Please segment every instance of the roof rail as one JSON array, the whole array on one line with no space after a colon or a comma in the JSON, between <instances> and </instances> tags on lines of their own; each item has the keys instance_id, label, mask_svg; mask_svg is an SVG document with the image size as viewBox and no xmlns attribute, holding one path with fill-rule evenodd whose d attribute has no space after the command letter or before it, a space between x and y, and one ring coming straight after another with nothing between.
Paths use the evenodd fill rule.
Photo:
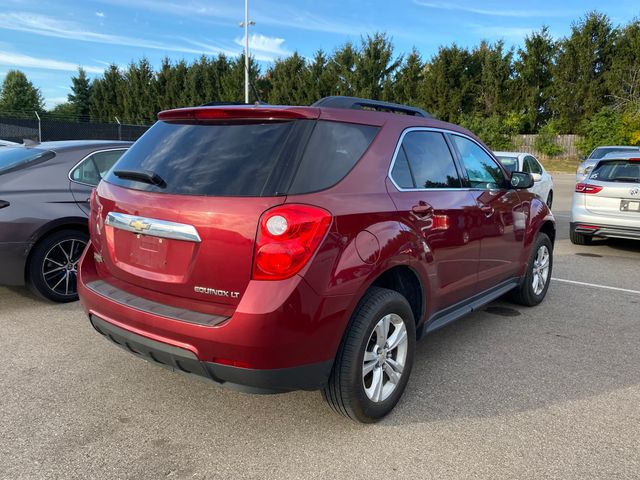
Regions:
<instances>
[{"instance_id":1,"label":"roof rail","mask_svg":"<svg viewBox=\"0 0 640 480\"><path fill-rule=\"evenodd\" d=\"M346 109L370 110L416 116L420 116L426 118L433 118L431 114L419 108L394 103L347 96L328 96L317 101L310 106L315 107L341 108Z\"/></svg>"},{"instance_id":2,"label":"roof rail","mask_svg":"<svg viewBox=\"0 0 640 480\"><path fill-rule=\"evenodd\" d=\"M214 102L208 102L198 106L204 107L219 106L263 106L268 104L261 102L248 103L237 101L212 101Z\"/></svg>"}]
</instances>

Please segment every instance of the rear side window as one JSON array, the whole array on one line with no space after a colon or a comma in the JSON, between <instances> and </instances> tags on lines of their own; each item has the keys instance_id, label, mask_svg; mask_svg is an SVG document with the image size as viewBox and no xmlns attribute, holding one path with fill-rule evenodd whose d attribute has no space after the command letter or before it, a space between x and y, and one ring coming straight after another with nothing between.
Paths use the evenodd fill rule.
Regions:
<instances>
[{"instance_id":1,"label":"rear side window","mask_svg":"<svg viewBox=\"0 0 640 480\"><path fill-rule=\"evenodd\" d=\"M592 172L590 176L591 179L600 181L617 182L640 183L640 161L620 160L601 162Z\"/></svg>"},{"instance_id":2,"label":"rear side window","mask_svg":"<svg viewBox=\"0 0 640 480\"><path fill-rule=\"evenodd\" d=\"M9 147L1 149L0 153L0 175L14 171L43 162L55 157L55 153L50 151L37 150L20 147Z\"/></svg>"},{"instance_id":3,"label":"rear side window","mask_svg":"<svg viewBox=\"0 0 640 480\"><path fill-rule=\"evenodd\" d=\"M427 131L411 131L405 135L392 171L392 176L395 182L402 188L430 189L445 188L461 188L460 178L455 165L453 157L442 133Z\"/></svg>"},{"instance_id":4,"label":"rear side window","mask_svg":"<svg viewBox=\"0 0 640 480\"><path fill-rule=\"evenodd\" d=\"M96 186L100 181L108 172L125 151L123 148L117 150L113 150L98 152L90 155L86 158L78 165L73 169L70 176L72 180L81 183Z\"/></svg>"},{"instance_id":5,"label":"rear side window","mask_svg":"<svg viewBox=\"0 0 640 480\"><path fill-rule=\"evenodd\" d=\"M289 190L290 194L308 193L328 188L339 182L353 167L362 156L371 143L379 129L373 126L323 121L318 121L308 143L298 169L294 182Z\"/></svg>"},{"instance_id":6,"label":"rear side window","mask_svg":"<svg viewBox=\"0 0 640 480\"><path fill-rule=\"evenodd\" d=\"M306 193L330 187L343 178L363 154L378 130L374 127L333 122L301 120L282 122L207 124L158 122L126 152L104 179L110 183L135 189L176 194L216 196L270 196L289 193ZM148 171L158 175L167 184L162 187L114 175L119 171Z\"/></svg>"}]
</instances>

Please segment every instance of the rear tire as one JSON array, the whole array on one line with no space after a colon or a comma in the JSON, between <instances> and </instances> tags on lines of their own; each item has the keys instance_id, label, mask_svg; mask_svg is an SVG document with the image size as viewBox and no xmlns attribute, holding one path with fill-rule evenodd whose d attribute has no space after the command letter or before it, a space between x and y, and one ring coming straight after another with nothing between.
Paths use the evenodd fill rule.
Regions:
<instances>
[{"instance_id":1,"label":"rear tire","mask_svg":"<svg viewBox=\"0 0 640 480\"><path fill-rule=\"evenodd\" d=\"M322 391L323 397L333 410L351 419L365 423L372 423L378 421L393 409L402 395L409 379L414 357L416 337L414 316L406 298L396 291L376 287L372 287L361 300L355 311L342 341L327 385Z\"/></svg>"},{"instance_id":2,"label":"rear tire","mask_svg":"<svg viewBox=\"0 0 640 480\"><path fill-rule=\"evenodd\" d=\"M520 285L510 293L511 300L518 304L531 307L540 304L545 297L550 284L553 264L553 246L548 236L540 231L532 248L531 256L528 263L526 273Z\"/></svg>"},{"instance_id":3,"label":"rear tire","mask_svg":"<svg viewBox=\"0 0 640 480\"><path fill-rule=\"evenodd\" d=\"M36 294L46 299L56 302L70 302L78 300L77 287L77 269L79 260L90 237L82 231L69 229L55 232L45 237L33 248L28 267L28 283L31 290Z\"/></svg>"},{"instance_id":4,"label":"rear tire","mask_svg":"<svg viewBox=\"0 0 640 480\"><path fill-rule=\"evenodd\" d=\"M573 244L578 245L590 245L592 242L592 237L582 234L575 232L575 228L571 226L570 231L570 240Z\"/></svg>"}]
</instances>

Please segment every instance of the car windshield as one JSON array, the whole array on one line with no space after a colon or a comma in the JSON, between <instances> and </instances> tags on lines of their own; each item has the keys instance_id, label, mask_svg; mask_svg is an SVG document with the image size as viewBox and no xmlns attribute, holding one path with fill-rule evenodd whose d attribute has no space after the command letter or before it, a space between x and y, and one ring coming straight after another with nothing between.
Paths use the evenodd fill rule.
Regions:
<instances>
[{"instance_id":1,"label":"car windshield","mask_svg":"<svg viewBox=\"0 0 640 480\"><path fill-rule=\"evenodd\" d=\"M640 151L640 147L626 147L628 148L620 147L598 147L593 151L589 157L589 159L601 159L608 154L615 153L626 153L636 150Z\"/></svg>"},{"instance_id":2,"label":"car windshield","mask_svg":"<svg viewBox=\"0 0 640 480\"><path fill-rule=\"evenodd\" d=\"M46 161L56 156L53 152L44 150L30 149L22 147L8 147L6 148L0 149L0 175L24 168L30 165Z\"/></svg>"},{"instance_id":3,"label":"car windshield","mask_svg":"<svg viewBox=\"0 0 640 480\"><path fill-rule=\"evenodd\" d=\"M505 156L498 156L497 158L508 171L512 173L513 172L518 170L518 161L517 157Z\"/></svg>"},{"instance_id":4,"label":"car windshield","mask_svg":"<svg viewBox=\"0 0 640 480\"><path fill-rule=\"evenodd\" d=\"M602 162L594 169L590 176L590 179L600 181L615 182L640 183L640 160L615 160Z\"/></svg>"}]
</instances>

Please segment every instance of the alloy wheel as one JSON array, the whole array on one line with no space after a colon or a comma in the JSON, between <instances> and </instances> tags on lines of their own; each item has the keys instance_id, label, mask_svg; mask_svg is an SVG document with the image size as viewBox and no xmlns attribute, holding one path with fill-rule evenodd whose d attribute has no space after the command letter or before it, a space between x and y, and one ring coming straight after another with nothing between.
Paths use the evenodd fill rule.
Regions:
<instances>
[{"instance_id":1,"label":"alloy wheel","mask_svg":"<svg viewBox=\"0 0 640 480\"><path fill-rule=\"evenodd\" d=\"M538 249L533 265L532 278L532 288L535 295L539 295L543 292L548 280L550 263L550 254L546 245L541 245Z\"/></svg>"},{"instance_id":2,"label":"alloy wheel","mask_svg":"<svg viewBox=\"0 0 640 480\"><path fill-rule=\"evenodd\" d=\"M86 242L76 239L66 239L57 243L47 251L42 264L42 274L45 284L51 291L60 295L69 296L73 296L77 294L77 266L86 245Z\"/></svg>"},{"instance_id":3,"label":"alloy wheel","mask_svg":"<svg viewBox=\"0 0 640 480\"><path fill-rule=\"evenodd\" d=\"M400 382L406 365L408 346L408 337L406 327L401 317L396 314L388 314L379 320L372 332L365 348L362 369L362 380L366 395L372 401L377 403L386 400L395 390Z\"/></svg>"}]
</instances>

